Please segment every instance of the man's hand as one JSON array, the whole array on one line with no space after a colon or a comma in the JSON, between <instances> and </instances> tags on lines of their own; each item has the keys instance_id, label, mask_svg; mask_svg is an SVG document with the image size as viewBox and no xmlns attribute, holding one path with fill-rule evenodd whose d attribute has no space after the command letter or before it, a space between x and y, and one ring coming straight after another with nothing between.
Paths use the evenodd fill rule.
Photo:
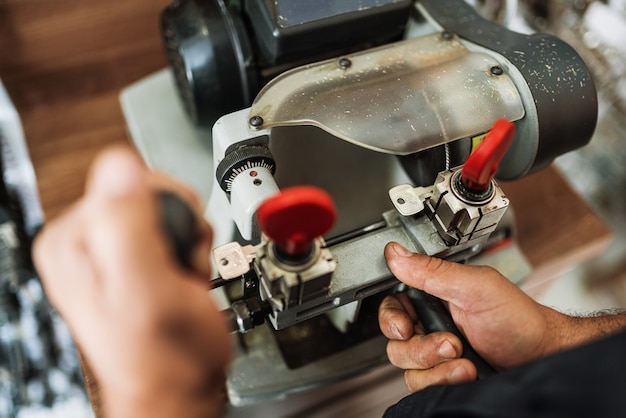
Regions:
<instances>
[{"instance_id":1,"label":"man's hand","mask_svg":"<svg viewBox=\"0 0 626 418\"><path fill-rule=\"evenodd\" d=\"M400 281L447 301L453 319L475 350L489 363L498 369L504 369L524 363L560 349L562 345L558 326L566 321L566 316L537 303L495 270L488 267L467 266L409 252L397 243L389 243L385 249L385 257L392 272ZM450 333L439 332L425 335L410 303L403 293L383 300L379 312L379 320L382 331L390 340L387 349L389 359L396 366L406 370L405 379L408 388L412 393L434 384L460 383L476 379L476 369L470 361L460 358L462 349L460 340Z\"/></svg>"},{"instance_id":2,"label":"man's hand","mask_svg":"<svg viewBox=\"0 0 626 418\"><path fill-rule=\"evenodd\" d=\"M208 273L210 269L211 229L202 222L194 264L199 271L183 269L174 258L161 225L157 194L164 190L174 191L192 207L200 209L195 195L174 181L146 169L135 154L125 149L114 149L102 154L93 166L84 196L60 218L47 224L35 241L34 258L48 296L67 323L77 343L97 378L107 416L122 417L200 417L219 416L224 399L223 383L231 348L224 321L209 296Z\"/></svg>"}]
</instances>

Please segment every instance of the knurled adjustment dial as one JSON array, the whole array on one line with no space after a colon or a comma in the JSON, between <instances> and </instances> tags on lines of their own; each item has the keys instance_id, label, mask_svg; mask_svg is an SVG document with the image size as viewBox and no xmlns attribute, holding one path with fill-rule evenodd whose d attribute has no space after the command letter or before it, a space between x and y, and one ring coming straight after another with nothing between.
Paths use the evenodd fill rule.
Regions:
<instances>
[{"instance_id":1,"label":"knurled adjustment dial","mask_svg":"<svg viewBox=\"0 0 626 418\"><path fill-rule=\"evenodd\" d=\"M216 168L216 177L219 185L226 193L230 193L232 189L232 182L238 175L245 171L258 167L268 169L273 176L275 171L276 165L272 155L268 147L260 145L250 145L238 148L226 154Z\"/></svg>"}]
</instances>

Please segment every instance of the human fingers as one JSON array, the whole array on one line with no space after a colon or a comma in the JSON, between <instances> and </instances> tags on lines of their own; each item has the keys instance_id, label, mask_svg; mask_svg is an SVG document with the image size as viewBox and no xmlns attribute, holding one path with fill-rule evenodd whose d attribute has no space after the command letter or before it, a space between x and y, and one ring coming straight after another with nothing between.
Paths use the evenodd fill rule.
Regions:
<instances>
[{"instance_id":1,"label":"human fingers","mask_svg":"<svg viewBox=\"0 0 626 418\"><path fill-rule=\"evenodd\" d=\"M406 387L412 393L419 391L429 386L438 385L457 384L476 380L477 373L475 368L469 360L465 359L457 359L441 363L432 368L423 370L415 369L406 370L404 376Z\"/></svg>"},{"instance_id":2,"label":"human fingers","mask_svg":"<svg viewBox=\"0 0 626 418\"><path fill-rule=\"evenodd\" d=\"M503 279L501 275L494 270L487 267L477 266L471 266L450 262L437 258L411 252L399 244L393 242L386 245L384 252L387 263L393 274L401 281L412 287L423 290L430 294L464 308L470 308L469 304L487 299L488 295L484 291L494 292L503 282L511 283ZM490 282L487 287L486 282Z\"/></svg>"},{"instance_id":3,"label":"human fingers","mask_svg":"<svg viewBox=\"0 0 626 418\"><path fill-rule=\"evenodd\" d=\"M417 288L448 302L450 313L456 325L479 355L496 368L506 368L517 365L541 355L547 334L548 323L545 316L545 310L521 290L494 269L485 267L463 265L409 252L398 244L390 242L385 249L385 256L391 270L397 278L410 286Z\"/></svg>"},{"instance_id":4,"label":"human fingers","mask_svg":"<svg viewBox=\"0 0 626 418\"><path fill-rule=\"evenodd\" d=\"M396 294L398 295L387 296L381 303L379 307L378 314L379 325L382 332L388 339L406 340L413 336L415 330L417 319L415 312L413 308L405 294Z\"/></svg>"},{"instance_id":5,"label":"human fingers","mask_svg":"<svg viewBox=\"0 0 626 418\"><path fill-rule=\"evenodd\" d=\"M387 346L387 355L391 363L397 367L404 369L430 369L444 362L460 357L463 350L460 340L452 334L445 332L437 332L429 334L417 334L406 340L390 340Z\"/></svg>"},{"instance_id":6,"label":"human fingers","mask_svg":"<svg viewBox=\"0 0 626 418\"><path fill-rule=\"evenodd\" d=\"M152 198L164 192L170 192L182 200L195 216L195 224L193 234L192 252L189 257L192 268L204 277L204 282L208 287L208 278L211 274L211 266L210 257L212 246L212 229L202 216L203 209L199 198L191 188L171 177L161 173L148 170L136 153L127 148L119 147L112 147L99 155L92 167L87 185L86 196L88 201L96 201L93 205L97 207L101 204L100 199L108 200L125 187L129 189L121 192L138 201L142 199L146 205L146 194L151 194ZM157 215L161 224L161 232L165 232L163 225L165 213L162 201L158 201Z\"/></svg>"},{"instance_id":7,"label":"human fingers","mask_svg":"<svg viewBox=\"0 0 626 418\"><path fill-rule=\"evenodd\" d=\"M51 302L64 317L75 317L72 312L81 312L93 301L94 285L94 276L91 264L86 256L86 250L82 237L82 231L80 219L80 208L75 205L54 221L45 225L35 238L32 251L33 260L47 296ZM81 280L74 279L79 276Z\"/></svg>"},{"instance_id":8,"label":"human fingers","mask_svg":"<svg viewBox=\"0 0 626 418\"><path fill-rule=\"evenodd\" d=\"M228 355L228 347L224 322L207 292L207 279L196 271L189 270L180 265L173 255L160 218L159 203L153 178L135 154L123 149L112 149L102 154L94 164L87 192L82 204L83 211L89 219L83 227L84 244L96 275L102 283L101 290L103 300L108 304L109 314L124 318L125 329L148 338L151 332L161 333L165 329L189 330L187 347L194 347L194 350L213 345L215 358L224 362Z\"/></svg>"},{"instance_id":9,"label":"human fingers","mask_svg":"<svg viewBox=\"0 0 626 418\"><path fill-rule=\"evenodd\" d=\"M93 166L85 196L64 215L48 224L36 241L35 257L38 269L44 271L42 281L53 289L55 304L70 326L78 345L86 356L97 378L105 403L128 393L163 394L162 389L168 386L186 394L208 391L215 393L223 380L223 370L230 356L230 345L224 321L206 290L197 280L185 280L199 275L178 265L167 243L159 215L158 191L163 189L152 183L151 174L136 155L126 149L114 149L101 154ZM112 411L111 404L104 406Z\"/></svg>"},{"instance_id":10,"label":"human fingers","mask_svg":"<svg viewBox=\"0 0 626 418\"><path fill-rule=\"evenodd\" d=\"M74 204L56 219L45 224L43 230L37 235L33 247L34 261L48 296L57 309L67 318L71 318L70 325L80 321L85 315L73 315L73 312L83 312L86 304L92 304L100 287L85 237L85 231L92 225L94 218L94 211L86 206L84 198ZM136 156L129 155L130 151L121 147L115 147L111 152L115 154L123 154L126 159L121 162L116 158L96 159L103 165L107 166L107 173L111 176L107 182L100 181L99 190L101 195L111 196L140 194L145 187L143 180L145 169ZM129 158L134 160L128 164Z\"/></svg>"},{"instance_id":11,"label":"human fingers","mask_svg":"<svg viewBox=\"0 0 626 418\"><path fill-rule=\"evenodd\" d=\"M135 193L142 193L146 190L150 189L148 170L138 155L129 148L121 145L116 145L110 147L99 153L91 165L87 176L85 190L85 197L102 197L106 199L112 198L116 196L126 196Z\"/></svg>"},{"instance_id":12,"label":"human fingers","mask_svg":"<svg viewBox=\"0 0 626 418\"><path fill-rule=\"evenodd\" d=\"M185 202L200 218L203 211L203 206L197 194L189 186L162 172L149 170L145 165L138 154L127 147L119 145L115 145L101 152L91 166L86 183L86 194L91 195L113 196L118 193L122 195L130 193L133 187L155 191L170 191Z\"/></svg>"},{"instance_id":13,"label":"human fingers","mask_svg":"<svg viewBox=\"0 0 626 418\"><path fill-rule=\"evenodd\" d=\"M132 299L142 298L145 303L147 317L168 316L167 306L180 312L191 309L191 303L183 310L177 305L181 300L172 297L172 292L195 292L203 299L200 303L201 309L212 304L209 298L192 284L183 284L180 280L191 279L208 287L207 276L196 270L190 271L182 267L172 254L160 217L159 202L155 188L162 190L165 183L148 171L136 154L127 149L113 148L101 154L93 166L82 210L90 220L83 227L84 243L98 277L106 281L106 292L121 303L128 296L128 306L137 305ZM212 244L208 232L200 245L206 248ZM168 187L185 188L171 181ZM208 249L205 262L208 268Z\"/></svg>"},{"instance_id":14,"label":"human fingers","mask_svg":"<svg viewBox=\"0 0 626 418\"><path fill-rule=\"evenodd\" d=\"M158 217L156 197L151 189L147 170L139 158L127 148L115 147L106 150L99 155L92 165L89 175L85 194L80 205L86 219L83 232L86 248L98 272L111 281L124 280L133 275L127 270L131 265L144 264L151 271L154 265L161 264L169 257L162 239ZM138 252L153 254L154 262L150 263L143 259L147 256L139 257ZM144 274L139 274L129 285L139 280Z\"/></svg>"}]
</instances>

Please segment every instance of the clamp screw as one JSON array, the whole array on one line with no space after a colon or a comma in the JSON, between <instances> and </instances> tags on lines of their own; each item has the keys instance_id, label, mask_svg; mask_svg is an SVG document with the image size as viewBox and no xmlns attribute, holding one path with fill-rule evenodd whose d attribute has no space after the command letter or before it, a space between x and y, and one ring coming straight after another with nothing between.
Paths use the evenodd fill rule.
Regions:
<instances>
[{"instance_id":1,"label":"clamp screw","mask_svg":"<svg viewBox=\"0 0 626 418\"><path fill-rule=\"evenodd\" d=\"M338 64L339 62L339 66L344 69L350 68L352 66L352 62L350 59L346 58L340 58Z\"/></svg>"},{"instance_id":2,"label":"clamp screw","mask_svg":"<svg viewBox=\"0 0 626 418\"><path fill-rule=\"evenodd\" d=\"M492 74L498 76L502 75L504 72L504 70L499 66L494 66L490 68L491 75Z\"/></svg>"},{"instance_id":3,"label":"clamp screw","mask_svg":"<svg viewBox=\"0 0 626 418\"><path fill-rule=\"evenodd\" d=\"M261 127L263 125L264 121L262 117L257 115L254 115L256 116L252 116L249 120L249 123L252 127L257 128Z\"/></svg>"},{"instance_id":4,"label":"clamp screw","mask_svg":"<svg viewBox=\"0 0 626 418\"><path fill-rule=\"evenodd\" d=\"M452 40L454 37L453 33L448 31L445 31L441 33L441 38L444 40Z\"/></svg>"}]
</instances>

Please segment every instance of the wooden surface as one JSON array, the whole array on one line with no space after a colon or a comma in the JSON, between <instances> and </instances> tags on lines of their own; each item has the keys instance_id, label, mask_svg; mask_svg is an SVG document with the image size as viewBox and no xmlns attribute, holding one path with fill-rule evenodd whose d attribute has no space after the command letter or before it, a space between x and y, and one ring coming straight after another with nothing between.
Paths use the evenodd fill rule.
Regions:
<instances>
[{"instance_id":1,"label":"wooden surface","mask_svg":"<svg viewBox=\"0 0 626 418\"><path fill-rule=\"evenodd\" d=\"M81 194L87 169L97 151L108 144L127 141L125 126L118 100L120 89L165 66L159 31L159 13L170 2L166 0L135 0L113 1L78 0L0 0L0 76L21 115L34 167L38 178L42 203L48 219L54 217ZM545 272L597 251L610 235L608 229L572 191L554 169L549 169L518 181L502 185L517 212L519 244L536 270Z\"/></svg>"},{"instance_id":2,"label":"wooden surface","mask_svg":"<svg viewBox=\"0 0 626 418\"><path fill-rule=\"evenodd\" d=\"M97 151L107 144L127 140L124 122L118 100L120 90L144 76L166 66L159 30L159 14L170 0L118 0L110 1L88 0L0 0L0 76L21 116L34 167L39 181L42 203L47 217L54 217L81 193L87 168Z\"/></svg>"},{"instance_id":3,"label":"wooden surface","mask_svg":"<svg viewBox=\"0 0 626 418\"><path fill-rule=\"evenodd\" d=\"M523 286L524 290L532 296L539 296L555 277L564 270L597 254L609 244L612 234L606 225L569 186L555 168L550 167L516 181L500 184L511 203L517 222L516 238L521 248L533 268L533 273Z\"/></svg>"}]
</instances>

